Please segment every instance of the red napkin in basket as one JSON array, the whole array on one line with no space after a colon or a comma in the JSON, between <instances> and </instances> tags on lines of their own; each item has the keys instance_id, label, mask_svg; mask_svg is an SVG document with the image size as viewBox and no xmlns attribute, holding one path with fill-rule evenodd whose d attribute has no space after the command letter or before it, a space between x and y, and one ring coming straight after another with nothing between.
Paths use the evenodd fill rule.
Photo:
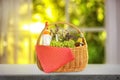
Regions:
<instances>
[{"instance_id":1,"label":"red napkin in basket","mask_svg":"<svg viewBox=\"0 0 120 80\"><path fill-rule=\"evenodd\" d=\"M74 59L74 57L70 49L68 48L60 48L48 46L37 45L36 48L37 56L40 62L44 72L48 72L46 73L52 72L56 70L62 66L66 64Z\"/></svg>"}]
</instances>

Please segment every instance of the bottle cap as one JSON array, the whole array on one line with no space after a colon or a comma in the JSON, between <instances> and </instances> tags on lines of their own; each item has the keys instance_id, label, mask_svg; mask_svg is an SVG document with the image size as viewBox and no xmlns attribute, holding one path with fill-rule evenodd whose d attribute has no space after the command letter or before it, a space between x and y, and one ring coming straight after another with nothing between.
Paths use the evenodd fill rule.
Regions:
<instances>
[{"instance_id":1,"label":"bottle cap","mask_svg":"<svg viewBox=\"0 0 120 80\"><path fill-rule=\"evenodd\" d=\"M45 22L45 27L48 27L48 22Z\"/></svg>"}]
</instances>

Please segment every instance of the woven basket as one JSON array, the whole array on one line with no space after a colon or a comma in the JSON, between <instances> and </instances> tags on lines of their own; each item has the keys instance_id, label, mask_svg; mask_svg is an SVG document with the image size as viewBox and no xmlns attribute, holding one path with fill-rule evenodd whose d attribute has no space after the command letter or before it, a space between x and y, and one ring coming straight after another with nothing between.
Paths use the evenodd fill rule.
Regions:
<instances>
[{"instance_id":1,"label":"woven basket","mask_svg":"<svg viewBox=\"0 0 120 80\"><path fill-rule=\"evenodd\" d=\"M83 38L84 45L82 46L71 48L71 50L73 54L75 57L75 59L74 60L59 68L58 70L54 71L55 72L71 72L80 71L84 70L86 66L88 63L88 52L86 40L87 39ZM50 25L61 24L66 24L72 27L76 30L77 30L77 32L83 35L83 34L77 27L72 24L65 22L55 22L57 23L49 24L50 27ZM43 33L46 28L47 27L45 27L39 36L37 41L37 45L38 45L41 37ZM42 69L40 61L39 61L37 57L37 65L39 69L43 71L43 69Z\"/></svg>"}]
</instances>

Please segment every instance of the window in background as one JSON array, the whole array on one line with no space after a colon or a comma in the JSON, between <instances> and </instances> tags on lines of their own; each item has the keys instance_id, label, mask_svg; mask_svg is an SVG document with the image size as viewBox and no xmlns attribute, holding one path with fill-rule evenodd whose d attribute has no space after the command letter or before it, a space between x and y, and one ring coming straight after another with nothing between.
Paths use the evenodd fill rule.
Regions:
<instances>
[{"instance_id":1,"label":"window in background","mask_svg":"<svg viewBox=\"0 0 120 80\"><path fill-rule=\"evenodd\" d=\"M66 0L68 3L69 1L68 10L67 9L69 17L68 19L69 19L68 21L76 25L85 32L86 39L88 44L89 56L89 63L97 63L95 64L101 63L105 63L105 45L106 33L104 25L105 16L104 15L105 11L104 10L105 5L103 4L105 3L104 0Z\"/></svg>"},{"instance_id":2,"label":"window in background","mask_svg":"<svg viewBox=\"0 0 120 80\"><path fill-rule=\"evenodd\" d=\"M31 0L17 0L19 1L13 0L6 0L8 1L1 0L0 3L1 12L0 17L0 43L0 63L15 64L29 64L34 63L36 62L35 51L35 44L38 36L40 32L43 28L46 21L49 21L50 23L58 21L66 21L71 23L77 26L84 32L86 39L88 43L89 55L89 63L94 63L92 64L99 63L105 63L105 45L106 33L104 27L104 0Z\"/></svg>"}]
</instances>

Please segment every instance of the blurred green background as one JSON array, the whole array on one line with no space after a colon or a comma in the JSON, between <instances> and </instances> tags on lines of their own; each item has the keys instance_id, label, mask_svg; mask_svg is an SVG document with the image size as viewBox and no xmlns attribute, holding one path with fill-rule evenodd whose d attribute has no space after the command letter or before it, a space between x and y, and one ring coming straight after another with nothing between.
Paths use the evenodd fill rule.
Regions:
<instances>
[{"instance_id":1,"label":"blurred green background","mask_svg":"<svg viewBox=\"0 0 120 80\"><path fill-rule=\"evenodd\" d=\"M106 33L104 25L105 17L105 9L104 11L105 5L105 1L103 0L10 0L6 1L4 0L0 0L1 13L0 22L1 23L0 28L0 64L32 64L36 63L35 45L37 40L38 36L43 28L44 27L44 23L47 21L50 23L61 21L63 21L71 23L75 25L83 31L88 44L89 58L89 64L104 64L105 62L105 48L106 42L105 44L106 37Z\"/></svg>"}]
</instances>

